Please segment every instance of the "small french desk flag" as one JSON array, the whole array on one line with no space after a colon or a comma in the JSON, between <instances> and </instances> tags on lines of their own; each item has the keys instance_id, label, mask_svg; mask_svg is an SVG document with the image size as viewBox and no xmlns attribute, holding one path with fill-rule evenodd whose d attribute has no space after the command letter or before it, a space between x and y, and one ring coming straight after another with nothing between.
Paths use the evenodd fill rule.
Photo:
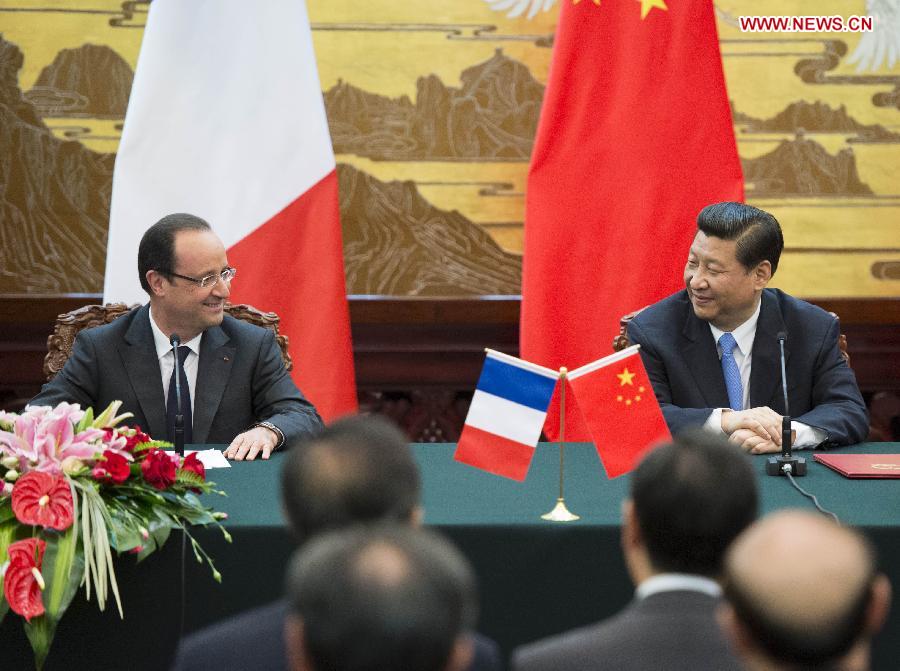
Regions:
<instances>
[{"instance_id":1,"label":"small french desk flag","mask_svg":"<svg viewBox=\"0 0 900 671\"><path fill-rule=\"evenodd\" d=\"M458 461L498 475L521 481L525 478L546 417L547 410L559 375L556 371L488 349L486 358L454 457Z\"/></svg>"}]
</instances>

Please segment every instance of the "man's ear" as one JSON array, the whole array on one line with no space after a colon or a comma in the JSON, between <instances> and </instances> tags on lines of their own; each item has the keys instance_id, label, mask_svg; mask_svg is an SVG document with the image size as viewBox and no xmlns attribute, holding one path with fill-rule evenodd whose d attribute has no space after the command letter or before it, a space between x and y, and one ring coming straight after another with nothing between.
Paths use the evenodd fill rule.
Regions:
<instances>
[{"instance_id":1,"label":"man's ear","mask_svg":"<svg viewBox=\"0 0 900 671\"><path fill-rule=\"evenodd\" d=\"M462 671L470 667L474 656L474 643L470 635L463 634L457 637L450 654L446 667L446 671Z\"/></svg>"},{"instance_id":2,"label":"man's ear","mask_svg":"<svg viewBox=\"0 0 900 671\"><path fill-rule=\"evenodd\" d=\"M412 527L417 529L423 527L424 523L424 519L425 513L424 508L421 504L417 504L412 510L410 516L410 523Z\"/></svg>"},{"instance_id":3,"label":"man's ear","mask_svg":"<svg viewBox=\"0 0 900 671\"><path fill-rule=\"evenodd\" d=\"M285 618L283 635L288 667L291 671L313 671L313 667L305 648L305 632L303 620L297 615L290 612Z\"/></svg>"},{"instance_id":4,"label":"man's ear","mask_svg":"<svg viewBox=\"0 0 900 671\"><path fill-rule=\"evenodd\" d=\"M168 279L156 270L148 270L145 276L147 282L150 287L152 296L164 296L168 288Z\"/></svg>"},{"instance_id":5,"label":"man's ear","mask_svg":"<svg viewBox=\"0 0 900 671\"><path fill-rule=\"evenodd\" d=\"M753 647L752 640L749 636L747 631L739 620L731 604L727 602L721 602L717 608L716 613L716 618L720 628L723 633L725 640L729 642L734 652L741 658L746 659Z\"/></svg>"},{"instance_id":6,"label":"man's ear","mask_svg":"<svg viewBox=\"0 0 900 671\"><path fill-rule=\"evenodd\" d=\"M866 613L866 629L870 636L873 636L881 630L887 618L890 608L892 597L892 590L891 585L887 577L883 574L878 574L872 584L870 601Z\"/></svg>"},{"instance_id":7,"label":"man's ear","mask_svg":"<svg viewBox=\"0 0 900 671\"><path fill-rule=\"evenodd\" d=\"M762 260L753 271L753 275L755 288L760 290L766 287L772 276L772 264L767 260Z\"/></svg>"},{"instance_id":8,"label":"man's ear","mask_svg":"<svg viewBox=\"0 0 900 671\"><path fill-rule=\"evenodd\" d=\"M630 547L632 548L643 544L640 528L636 516L633 502L630 498L623 500L621 505L622 517L621 541L623 548Z\"/></svg>"}]
</instances>

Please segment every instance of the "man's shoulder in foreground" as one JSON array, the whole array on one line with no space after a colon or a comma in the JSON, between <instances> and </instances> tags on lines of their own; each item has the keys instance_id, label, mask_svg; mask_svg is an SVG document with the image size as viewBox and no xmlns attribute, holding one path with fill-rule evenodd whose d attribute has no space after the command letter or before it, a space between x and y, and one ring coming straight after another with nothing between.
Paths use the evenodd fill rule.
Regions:
<instances>
[{"instance_id":1,"label":"man's shoulder in foreground","mask_svg":"<svg viewBox=\"0 0 900 671\"><path fill-rule=\"evenodd\" d=\"M284 621L288 608L286 601L280 600L273 603L250 610L191 634L183 639L176 654L173 671L188 671L213 670L220 671L252 669L256 671L286 671L287 665L283 635Z\"/></svg>"},{"instance_id":2,"label":"man's shoulder in foreground","mask_svg":"<svg viewBox=\"0 0 900 671\"><path fill-rule=\"evenodd\" d=\"M239 614L191 634L181 641L171 671L244 671L250 669L257 671L287 671L287 656L283 633L285 619L288 612L288 602L283 599ZM496 642L479 634L473 634L474 656L468 671L501 671L500 651Z\"/></svg>"},{"instance_id":3,"label":"man's shoulder in foreground","mask_svg":"<svg viewBox=\"0 0 900 671\"><path fill-rule=\"evenodd\" d=\"M550 671L563 668L568 671L637 670L726 670L739 668L715 621L715 609L719 601L711 596L687 591L674 591L657 594L642 600L635 600L619 613L599 623L580 628L521 647L514 652L512 668L516 671Z\"/></svg>"}]
</instances>

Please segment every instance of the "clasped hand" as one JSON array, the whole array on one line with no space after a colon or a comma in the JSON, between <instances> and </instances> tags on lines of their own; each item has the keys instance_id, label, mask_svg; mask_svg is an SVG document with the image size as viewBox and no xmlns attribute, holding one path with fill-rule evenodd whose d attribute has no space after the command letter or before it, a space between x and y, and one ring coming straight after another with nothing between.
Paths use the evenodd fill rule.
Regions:
<instances>
[{"instance_id":1,"label":"clasped hand","mask_svg":"<svg viewBox=\"0 0 900 671\"><path fill-rule=\"evenodd\" d=\"M721 428L729 437L729 441L738 445L744 450L753 454L771 453L780 451L782 442L781 436L782 422L782 416L768 407L764 406L740 411L732 411L724 410L721 414Z\"/></svg>"}]
</instances>

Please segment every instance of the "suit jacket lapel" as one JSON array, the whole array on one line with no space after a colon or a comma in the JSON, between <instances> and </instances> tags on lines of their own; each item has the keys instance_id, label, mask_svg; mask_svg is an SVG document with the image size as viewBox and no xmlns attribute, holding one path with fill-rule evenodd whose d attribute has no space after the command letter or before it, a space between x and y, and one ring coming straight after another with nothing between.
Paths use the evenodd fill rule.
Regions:
<instances>
[{"instance_id":1,"label":"suit jacket lapel","mask_svg":"<svg viewBox=\"0 0 900 671\"><path fill-rule=\"evenodd\" d=\"M708 323L696 317L690 302L688 302L686 319L682 333L685 339L684 346L684 358L687 363L707 406L713 408L729 406L728 397L721 366L717 351L716 344L709 327Z\"/></svg>"},{"instance_id":2,"label":"suit jacket lapel","mask_svg":"<svg viewBox=\"0 0 900 671\"><path fill-rule=\"evenodd\" d=\"M228 344L231 340L219 326L206 329L201 341L198 371L195 393L193 421L193 438L195 443L201 444L207 442L211 425L228 382L236 348Z\"/></svg>"},{"instance_id":3,"label":"suit jacket lapel","mask_svg":"<svg viewBox=\"0 0 900 671\"><path fill-rule=\"evenodd\" d=\"M137 313L118 348L128 378L147 423L143 428L154 438L163 439L167 438L164 397L159 363L149 320L149 308L146 304Z\"/></svg>"},{"instance_id":4,"label":"suit jacket lapel","mask_svg":"<svg viewBox=\"0 0 900 671\"><path fill-rule=\"evenodd\" d=\"M751 370L749 388L749 407L769 406L778 412L784 413L782 395L774 393L781 382L779 345L777 339L777 334L786 329L777 301L764 290L761 298L762 302L752 352ZM787 342L785 348L786 361L790 360Z\"/></svg>"}]
</instances>

